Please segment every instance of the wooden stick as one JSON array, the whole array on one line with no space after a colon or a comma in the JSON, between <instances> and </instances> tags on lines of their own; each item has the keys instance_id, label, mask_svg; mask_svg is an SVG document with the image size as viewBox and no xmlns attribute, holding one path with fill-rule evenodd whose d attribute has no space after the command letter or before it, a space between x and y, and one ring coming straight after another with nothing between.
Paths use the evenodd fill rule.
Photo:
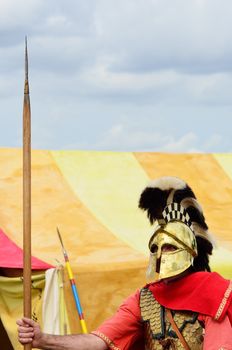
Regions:
<instances>
[{"instance_id":1,"label":"wooden stick","mask_svg":"<svg viewBox=\"0 0 232 350\"><path fill-rule=\"evenodd\" d=\"M25 40L25 75L24 94L23 117L23 253L23 276L24 298L24 316L30 318L31 318L31 122L30 99L29 94L28 71L28 64L27 41L27 37ZM25 350L31 350L31 344L27 344L23 346Z\"/></svg>"}]
</instances>

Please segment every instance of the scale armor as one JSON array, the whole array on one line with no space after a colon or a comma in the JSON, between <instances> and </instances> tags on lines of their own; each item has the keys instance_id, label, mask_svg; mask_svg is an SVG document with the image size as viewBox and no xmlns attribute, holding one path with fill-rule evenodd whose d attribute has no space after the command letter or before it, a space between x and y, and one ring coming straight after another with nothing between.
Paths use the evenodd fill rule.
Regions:
<instances>
[{"instance_id":1,"label":"scale armor","mask_svg":"<svg viewBox=\"0 0 232 350\"><path fill-rule=\"evenodd\" d=\"M145 340L145 350L183 350L184 348L181 342L175 332L172 328L165 311L165 308L158 303L151 292L148 288L142 288L140 295L140 305L142 320L144 322ZM191 350L199 350L203 349L203 336L204 330L198 319L198 314L190 311L172 311L173 318L176 324L189 346Z\"/></svg>"}]
</instances>

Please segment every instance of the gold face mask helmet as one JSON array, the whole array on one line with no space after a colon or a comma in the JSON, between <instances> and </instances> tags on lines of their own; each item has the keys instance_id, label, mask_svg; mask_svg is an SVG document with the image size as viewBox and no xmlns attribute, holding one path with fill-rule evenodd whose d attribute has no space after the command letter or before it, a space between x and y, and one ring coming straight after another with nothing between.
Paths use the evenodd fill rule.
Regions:
<instances>
[{"instance_id":1,"label":"gold face mask helmet","mask_svg":"<svg viewBox=\"0 0 232 350\"><path fill-rule=\"evenodd\" d=\"M188 269L193 264L193 260L197 255L197 245L195 236L189 226L182 222L176 221L168 223L165 225L158 226L151 238L149 242L150 256L150 260L147 272L147 277L151 280L155 281L171 277L178 275Z\"/></svg>"},{"instance_id":2,"label":"gold face mask helmet","mask_svg":"<svg viewBox=\"0 0 232 350\"><path fill-rule=\"evenodd\" d=\"M192 190L186 182L179 178L171 176L165 176L154 180L151 180L141 194L139 201L139 208L146 212L151 225L156 225L149 243L150 254L150 262L148 270L149 279L156 280L176 276L186 270L193 264L193 271L210 271L209 260L209 256L212 252L213 246L211 236L208 231L208 227L201 206Z\"/></svg>"}]
</instances>

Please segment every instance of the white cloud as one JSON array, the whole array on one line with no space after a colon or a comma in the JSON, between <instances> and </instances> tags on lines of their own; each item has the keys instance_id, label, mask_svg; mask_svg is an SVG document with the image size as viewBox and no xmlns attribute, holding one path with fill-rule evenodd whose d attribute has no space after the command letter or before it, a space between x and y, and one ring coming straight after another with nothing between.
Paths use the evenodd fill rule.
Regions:
<instances>
[{"instance_id":1,"label":"white cloud","mask_svg":"<svg viewBox=\"0 0 232 350\"><path fill-rule=\"evenodd\" d=\"M44 8L43 1L39 0L32 0L34 1L26 0L1 0L0 5L0 31L5 30L4 31L8 30L10 31L20 26L26 26L27 24L31 24L36 23L40 17L39 18L41 8ZM36 13L37 15L37 21L36 20Z\"/></svg>"},{"instance_id":2,"label":"white cloud","mask_svg":"<svg viewBox=\"0 0 232 350\"><path fill-rule=\"evenodd\" d=\"M197 152L202 152L196 145L198 140L197 136L193 133L191 132L184 135L179 138L174 137L169 135L169 139L167 143L163 145L161 145L160 151L168 152L185 153Z\"/></svg>"},{"instance_id":3,"label":"white cloud","mask_svg":"<svg viewBox=\"0 0 232 350\"><path fill-rule=\"evenodd\" d=\"M118 62L117 69L139 71L148 71L160 69L175 69L186 72L201 72L220 71L223 69L231 69L231 64L228 60L231 55L231 46L230 15L229 15L232 5L229 1L224 2L224 6L218 1L205 1L203 6L195 1L184 2L180 0L170 2L169 0L159 1L148 1L147 6L144 6L144 1L127 1L124 7L121 0L116 8L110 8L109 2L104 1L104 7L98 9L99 22L101 22L102 34L106 47L110 47L110 52L119 52L124 55L124 59ZM120 31L118 31L118 23L120 23ZM104 10L106 5L107 11Z\"/></svg>"},{"instance_id":4,"label":"white cloud","mask_svg":"<svg viewBox=\"0 0 232 350\"><path fill-rule=\"evenodd\" d=\"M59 30L60 30L60 26L64 26L68 25L68 21L67 17L64 17L66 16L60 14L60 15L51 16L46 19L46 24L48 27L57 28Z\"/></svg>"},{"instance_id":5,"label":"white cloud","mask_svg":"<svg viewBox=\"0 0 232 350\"><path fill-rule=\"evenodd\" d=\"M178 138L172 135L168 134L164 134L151 130L146 130L130 129L126 126L121 124L117 124L112 127L102 138L100 142L95 145L95 148L100 149L109 149L125 151L125 150L136 151L145 151L168 152L181 152L185 153L192 152L201 152L201 150L196 146L198 139L196 135L191 132L184 135Z\"/></svg>"},{"instance_id":6,"label":"white cloud","mask_svg":"<svg viewBox=\"0 0 232 350\"><path fill-rule=\"evenodd\" d=\"M0 84L1 114L8 117L11 122L20 116L22 103L18 104L18 99L23 96L24 36L28 34L29 68L32 109L36 133L44 129L51 130L44 141L45 147L53 148L66 147L70 144L87 148L102 147L116 149L131 149L194 150L210 151L215 148L231 150L231 139L228 125L231 125L232 89L232 35L230 28L232 4L229 0L225 0L222 7L220 0L191 0L187 2L180 0L147 0L144 7L144 0L119 0L115 3L111 0L70 0L69 2L52 0L2 0L0 4ZM7 142L16 142L5 135ZM82 136L81 129L89 138Z\"/></svg>"},{"instance_id":7,"label":"white cloud","mask_svg":"<svg viewBox=\"0 0 232 350\"><path fill-rule=\"evenodd\" d=\"M208 140L205 140L205 150L210 152L211 150L215 150L219 147L222 142L222 136L219 134L214 134L210 136Z\"/></svg>"}]
</instances>

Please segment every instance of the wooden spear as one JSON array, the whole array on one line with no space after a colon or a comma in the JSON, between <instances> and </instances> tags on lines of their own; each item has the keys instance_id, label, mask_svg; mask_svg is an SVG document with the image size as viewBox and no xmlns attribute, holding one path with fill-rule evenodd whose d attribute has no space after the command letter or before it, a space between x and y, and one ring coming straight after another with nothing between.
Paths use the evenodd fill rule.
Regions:
<instances>
[{"instance_id":1,"label":"wooden spear","mask_svg":"<svg viewBox=\"0 0 232 350\"><path fill-rule=\"evenodd\" d=\"M31 122L30 99L29 93L28 70L28 63L27 42L27 38L25 38L25 76L24 93L23 116L23 253L23 276L24 298L24 316L30 318L31 318ZM31 350L31 344L27 344L23 346L25 350Z\"/></svg>"}]
</instances>

